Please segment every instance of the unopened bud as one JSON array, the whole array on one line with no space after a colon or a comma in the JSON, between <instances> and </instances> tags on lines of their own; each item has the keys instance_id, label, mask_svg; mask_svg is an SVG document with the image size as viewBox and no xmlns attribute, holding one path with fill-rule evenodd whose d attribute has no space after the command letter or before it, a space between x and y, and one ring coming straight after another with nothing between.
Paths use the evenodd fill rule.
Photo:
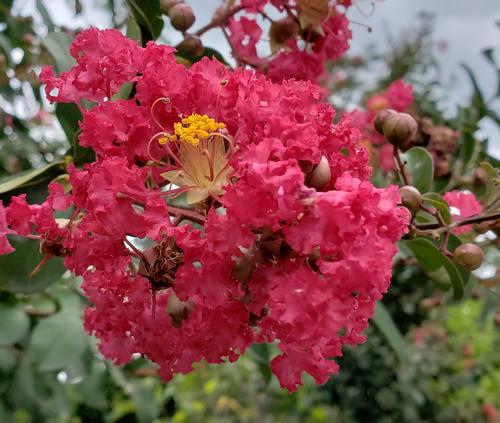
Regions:
<instances>
[{"instance_id":1,"label":"unopened bud","mask_svg":"<svg viewBox=\"0 0 500 423\"><path fill-rule=\"evenodd\" d=\"M329 163L326 157L322 155L320 162L313 169L306 181L306 185L310 187L314 188L318 191L320 191L326 187L329 183L331 179L331 171Z\"/></svg>"},{"instance_id":2,"label":"unopened bud","mask_svg":"<svg viewBox=\"0 0 500 423\"><path fill-rule=\"evenodd\" d=\"M287 16L288 17L272 22L269 32L270 39L272 44L278 45L282 45L286 43L290 38L295 37L298 33L299 27L296 21L293 17Z\"/></svg>"},{"instance_id":3,"label":"unopened bud","mask_svg":"<svg viewBox=\"0 0 500 423\"><path fill-rule=\"evenodd\" d=\"M186 302L182 301L172 292L168 299L167 307L167 311L171 318L172 318L172 322L175 327L180 327L183 321L187 319L192 311L195 307L195 303L190 299Z\"/></svg>"},{"instance_id":4,"label":"unopened bud","mask_svg":"<svg viewBox=\"0 0 500 423\"><path fill-rule=\"evenodd\" d=\"M180 1L182 0L160 0L160 9L163 14L168 14L170 8L182 2Z\"/></svg>"},{"instance_id":5,"label":"unopened bud","mask_svg":"<svg viewBox=\"0 0 500 423\"><path fill-rule=\"evenodd\" d=\"M456 264L465 269L471 271L476 269L480 267L483 262L484 254L481 248L475 244L471 243L466 243L461 245L456 248L453 254L453 260Z\"/></svg>"},{"instance_id":6,"label":"unopened bud","mask_svg":"<svg viewBox=\"0 0 500 423\"><path fill-rule=\"evenodd\" d=\"M232 7L226 4L223 4L216 9L212 18L212 23L217 25L221 25L225 23L225 17L227 20L227 17L231 8Z\"/></svg>"},{"instance_id":7,"label":"unopened bud","mask_svg":"<svg viewBox=\"0 0 500 423\"><path fill-rule=\"evenodd\" d=\"M169 8L168 12L171 22L172 26L179 31L184 32L192 26L195 21L195 16L192 9L189 5L183 3L179 3Z\"/></svg>"},{"instance_id":8,"label":"unopened bud","mask_svg":"<svg viewBox=\"0 0 500 423\"><path fill-rule=\"evenodd\" d=\"M203 55L204 48L202 43L199 37L189 35L179 44L175 47L180 51L196 57Z\"/></svg>"},{"instance_id":9,"label":"unopened bud","mask_svg":"<svg viewBox=\"0 0 500 423\"><path fill-rule=\"evenodd\" d=\"M395 110L391 109L384 109L377 113L373 123L376 130L378 132L383 135L383 125L387 118L392 115L397 113Z\"/></svg>"},{"instance_id":10,"label":"unopened bud","mask_svg":"<svg viewBox=\"0 0 500 423\"><path fill-rule=\"evenodd\" d=\"M319 26L328 18L330 10L329 1L327 0L298 0L297 3L298 16L302 26L305 27L311 26L314 27Z\"/></svg>"},{"instance_id":11,"label":"unopened bud","mask_svg":"<svg viewBox=\"0 0 500 423\"><path fill-rule=\"evenodd\" d=\"M400 148L404 147L416 134L418 129L418 125L414 118L408 114L404 113L396 113L388 116L385 120L382 127L384 136L393 145Z\"/></svg>"},{"instance_id":12,"label":"unopened bud","mask_svg":"<svg viewBox=\"0 0 500 423\"><path fill-rule=\"evenodd\" d=\"M413 186L407 185L400 188L400 192L402 205L408 209L413 213L417 211L422 204L423 199L421 194L419 190Z\"/></svg>"}]
</instances>

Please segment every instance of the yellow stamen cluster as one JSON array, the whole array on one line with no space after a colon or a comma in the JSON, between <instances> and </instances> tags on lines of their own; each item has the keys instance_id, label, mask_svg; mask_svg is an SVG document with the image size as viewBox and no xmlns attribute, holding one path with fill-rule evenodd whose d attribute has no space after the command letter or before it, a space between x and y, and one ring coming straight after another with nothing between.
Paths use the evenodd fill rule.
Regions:
<instances>
[{"instance_id":1,"label":"yellow stamen cluster","mask_svg":"<svg viewBox=\"0 0 500 423\"><path fill-rule=\"evenodd\" d=\"M166 134L158 140L160 144L164 144L169 140L174 141L179 140L190 144L193 146L197 146L202 139L206 139L209 135L217 131L225 128L225 124L218 122L206 115L193 114L174 124L174 134L170 135Z\"/></svg>"}]
</instances>

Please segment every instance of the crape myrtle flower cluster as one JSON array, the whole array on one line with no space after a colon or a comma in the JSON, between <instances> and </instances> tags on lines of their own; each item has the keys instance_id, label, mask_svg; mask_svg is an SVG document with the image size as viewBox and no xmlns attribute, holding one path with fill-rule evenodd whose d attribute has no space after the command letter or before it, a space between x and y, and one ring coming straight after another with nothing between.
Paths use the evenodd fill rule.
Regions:
<instances>
[{"instance_id":1,"label":"crape myrtle flower cluster","mask_svg":"<svg viewBox=\"0 0 500 423\"><path fill-rule=\"evenodd\" d=\"M76 102L85 99L95 104L84 112L79 143L96 151L96 160L80 168L68 165L70 190L53 181L49 186L49 196L42 205L29 205L21 194L0 210L0 252L12 251L6 236L16 234L40 240L40 249L47 257L62 256L67 268L83 279L82 288L90 303L83 318L86 330L97 336L101 353L118 364L125 364L138 352L159 365L159 374L168 381L174 374L191 372L193 363L203 360L212 363L236 360L254 342L276 342L282 352L271 360L271 368L283 386L294 392L304 371L322 383L339 370L334 358L342 355L342 346L360 344L376 303L389 286L396 241L407 231L409 217L395 186L380 190L370 184L367 152L358 142L360 134L345 118L333 125L334 109L321 101L321 89L309 81L288 80L278 84L252 71L239 68L232 71L216 60L205 59L188 68L176 63L172 48L150 42L144 49L115 30L88 29L76 36L70 51L78 64L57 77L49 67L40 74L51 102ZM125 82L134 83L133 99L112 99ZM70 211L70 219L54 219L55 211Z\"/></svg>"},{"instance_id":2,"label":"crape myrtle flower cluster","mask_svg":"<svg viewBox=\"0 0 500 423\"><path fill-rule=\"evenodd\" d=\"M325 62L339 59L348 49L352 35L346 13L351 4L351 0L240 0L231 5L223 5L217 11L213 19L220 20L220 25L230 44L235 58L241 65L248 65L265 73L272 80L278 82L286 79L309 80L315 82L325 73ZM258 48L262 40L270 40L270 56L268 49ZM232 15L227 19L222 19L229 14Z\"/></svg>"}]
</instances>

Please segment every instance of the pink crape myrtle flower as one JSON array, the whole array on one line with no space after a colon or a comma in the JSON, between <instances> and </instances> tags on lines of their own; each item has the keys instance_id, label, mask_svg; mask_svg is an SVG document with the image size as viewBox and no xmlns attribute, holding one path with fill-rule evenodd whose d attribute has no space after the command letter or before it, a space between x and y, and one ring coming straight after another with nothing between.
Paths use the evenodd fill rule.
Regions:
<instances>
[{"instance_id":1,"label":"pink crape myrtle flower","mask_svg":"<svg viewBox=\"0 0 500 423\"><path fill-rule=\"evenodd\" d=\"M474 193L463 191L455 190L446 193L443 197L450 207L453 221L456 221L482 213L483 207L477 200ZM454 229L453 232L458 235L470 232L473 228L473 225L464 225Z\"/></svg>"},{"instance_id":2,"label":"pink crape myrtle flower","mask_svg":"<svg viewBox=\"0 0 500 423\"><path fill-rule=\"evenodd\" d=\"M101 354L118 364L126 364L137 352L158 364L160 376L167 380L177 373L190 373L193 363L235 361L255 342L276 342L282 352L270 364L282 386L294 392L301 383L302 372L308 372L321 384L339 369L333 358L342 355L342 346L360 344L376 303L388 289L397 240L407 231L409 213L401 206L397 188L377 189L371 185L367 151L359 144L360 132L345 118L334 124L335 110L322 101L322 89L308 81L287 80L277 84L264 75L239 68L232 71L216 60L204 59L189 68L177 64L171 48L150 43L143 49L114 30L89 29L77 37L71 51L78 50L76 66L57 77L46 68L40 75L52 102L72 102L85 98L96 103L83 113L79 143L94 150L97 160L80 168L68 166L69 191L52 182L47 200L42 205L29 205L23 196L14 197L6 209L0 208L0 224L3 253L10 252L4 237L12 232L31 237L39 236L47 254L63 256L66 267L83 278L82 288L90 303L83 318L86 330L98 337ZM111 100L124 82L135 83L134 97L128 100ZM55 211L72 209L72 219L55 220Z\"/></svg>"},{"instance_id":3,"label":"pink crape myrtle flower","mask_svg":"<svg viewBox=\"0 0 500 423\"><path fill-rule=\"evenodd\" d=\"M250 65L266 73L271 80L279 82L285 79L308 80L315 82L324 74L325 62L339 59L349 49L349 42L352 36L345 13L350 6L350 2L338 1L314 3L306 1L284 0L242 0L237 2L234 7L242 7L245 15L237 14L229 19L226 28L235 59L241 63ZM260 57L257 46L264 39L270 39L274 47L271 56ZM272 21L272 29L269 34L265 34L262 20L270 20L268 8L281 13L281 18ZM249 14L260 18L253 19L247 18Z\"/></svg>"}]
</instances>

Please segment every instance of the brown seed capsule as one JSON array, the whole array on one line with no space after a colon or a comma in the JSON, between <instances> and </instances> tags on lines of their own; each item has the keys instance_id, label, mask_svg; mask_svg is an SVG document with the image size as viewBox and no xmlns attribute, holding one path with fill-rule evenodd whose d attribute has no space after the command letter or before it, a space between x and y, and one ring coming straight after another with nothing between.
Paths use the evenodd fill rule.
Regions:
<instances>
[{"instance_id":1,"label":"brown seed capsule","mask_svg":"<svg viewBox=\"0 0 500 423\"><path fill-rule=\"evenodd\" d=\"M408 209L413 213L417 211L422 204L423 199L421 194L419 190L412 186L407 185L400 188L400 190L402 205Z\"/></svg>"},{"instance_id":2,"label":"brown seed capsule","mask_svg":"<svg viewBox=\"0 0 500 423\"><path fill-rule=\"evenodd\" d=\"M195 21L195 16L192 9L188 4L180 3L173 6L168 10L168 14L170 18L172 26L179 31L184 32L192 26Z\"/></svg>"},{"instance_id":3,"label":"brown seed capsule","mask_svg":"<svg viewBox=\"0 0 500 423\"><path fill-rule=\"evenodd\" d=\"M389 142L395 146L401 148L405 146L416 134L418 129L418 125L414 118L408 114L404 113L396 113L388 116L385 120L382 127L384 135Z\"/></svg>"},{"instance_id":4,"label":"brown seed capsule","mask_svg":"<svg viewBox=\"0 0 500 423\"><path fill-rule=\"evenodd\" d=\"M181 43L176 46L176 49L181 52L184 52L190 55L197 57L203 55L204 48L202 43L199 37L188 35Z\"/></svg>"},{"instance_id":5,"label":"brown seed capsule","mask_svg":"<svg viewBox=\"0 0 500 423\"><path fill-rule=\"evenodd\" d=\"M453 260L456 264L465 269L471 271L476 269L480 267L482 263L484 258L484 254L481 248L475 244L471 243L465 243L456 248L453 255Z\"/></svg>"},{"instance_id":6,"label":"brown seed capsule","mask_svg":"<svg viewBox=\"0 0 500 423\"><path fill-rule=\"evenodd\" d=\"M168 14L169 9L175 5L181 3L181 0L160 0L160 9L163 14Z\"/></svg>"},{"instance_id":7,"label":"brown seed capsule","mask_svg":"<svg viewBox=\"0 0 500 423\"><path fill-rule=\"evenodd\" d=\"M285 44L290 38L295 37L298 33L299 29L299 25L293 17L288 16L282 19L274 21L271 25L269 32L269 36L271 41L271 46L277 47Z\"/></svg>"},{"instance_id":8,"label":"brown seed capsule","mask_svg":"<svg viewBox=\"0 0 500 423\"><path fill-rule=\"evenodd\" d=\"M306 181L307 186L314 188L318 191L320 191L326 187L329 183L331 179L331 171L329 163L326 157L322 156L319 163L313 169Z\"/></svg>"},{"instance_id":9,"label":"brown seed capsule","mask_svg":"<svg viewBox=\"0 0 500 423\"><path fill-rule=\"evenodd\" d=\"M381 134L383 134L383 125L386 119L390 116L397 113L395 110L391 109L385 109L380 111L379 111L376 116L373 123L376 130Z\"/></svg>"}]
</instances>

